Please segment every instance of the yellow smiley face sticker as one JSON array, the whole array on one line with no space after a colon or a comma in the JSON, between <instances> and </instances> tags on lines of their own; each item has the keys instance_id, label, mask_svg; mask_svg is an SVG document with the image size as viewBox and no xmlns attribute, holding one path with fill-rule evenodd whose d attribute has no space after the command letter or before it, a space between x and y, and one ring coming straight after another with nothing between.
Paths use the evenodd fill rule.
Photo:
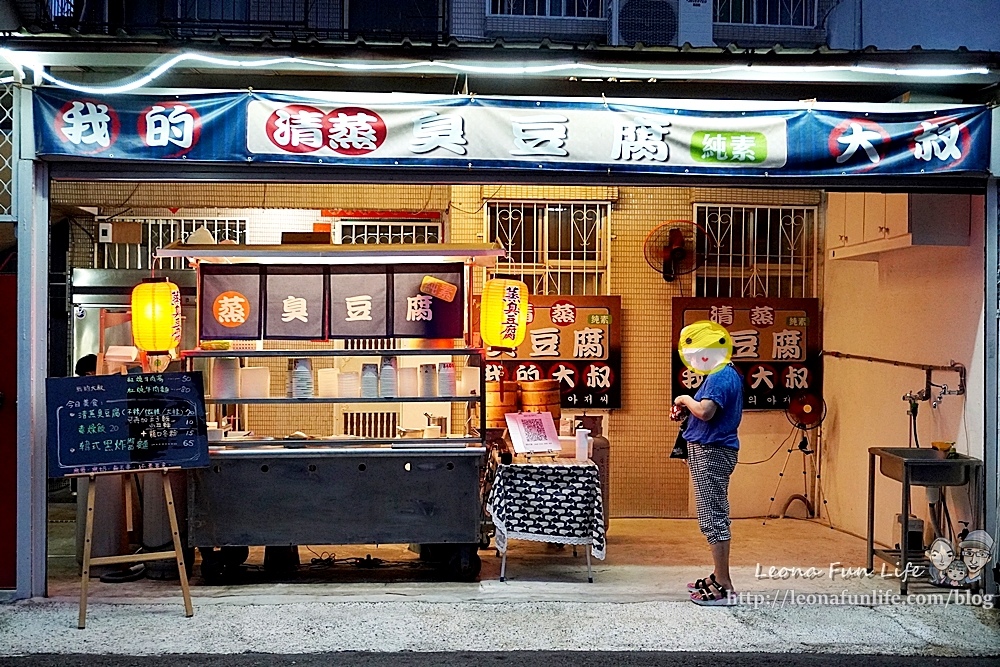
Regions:
<instances>
[{"instance_id":1,"label":"yellow smiley face sticker","mask_svg":"<svg viewBox=\"0 0 1000 667\"><path fill-rule=\"evenodd\" d=\"M714 322L705 320L694 323L683 328L680 335L678 349L682 361L689 370L701 374L711 374L725 367L731 359L733 343L729 332L722 326Z\"/></svg>"}]
</instances>

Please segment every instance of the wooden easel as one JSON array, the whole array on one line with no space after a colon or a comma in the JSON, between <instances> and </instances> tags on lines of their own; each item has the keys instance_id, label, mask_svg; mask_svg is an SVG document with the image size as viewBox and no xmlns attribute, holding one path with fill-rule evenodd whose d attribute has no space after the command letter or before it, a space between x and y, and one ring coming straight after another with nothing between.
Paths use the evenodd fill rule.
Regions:
<instances>
[{"instance_id":1,"label":"wooden easel","mask_svg":"<svg viewBox=\"0 0 1000 667\"><path fill-rule=\"evenodd\" d=\"M193 609L176 514L172 490L168 473L179 468L159 468L157 469L103 473L91 473L74 476L89 478L84 549L79 610L78 628L84 629L86 625L87 599L91 566L132 563L159 560L176 559L184 603L186 617L193 617ZM116 474L121 475L146 474L161 473L163 477L163 492L172 533L173 551L99 557L91 558L93 536L96 489L95 479L99 475Z\"/></svg>"}]
</instances>

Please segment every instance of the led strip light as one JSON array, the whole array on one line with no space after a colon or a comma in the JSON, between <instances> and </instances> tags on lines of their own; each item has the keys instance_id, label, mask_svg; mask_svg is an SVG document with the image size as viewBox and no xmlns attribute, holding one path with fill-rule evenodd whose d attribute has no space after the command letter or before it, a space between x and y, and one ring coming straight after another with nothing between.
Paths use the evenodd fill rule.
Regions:
<instances>
[{"instance_id":1,"label":"led strip light","mask_svg":"<svg viewBox=\"0 0 1000 667\"><path fill-rule=\"evenodd\" d=\"M677 69L599 65L580 63L567 63L521 66L481 65L469 63L424 60L393 63L363 63L344 61L329 61L289 56L245 60L194 53L184 53L173 56L150 71L124 83L101 86L88 86L65 81L50 74L33 54L0 47L0 56L12 66L20 80L24 80L26 68L32 70L36 78L62 88L88 94L117 94L135 91L148 85L179 65L209 65L238 69L264 69L287 65L347 72L396 72L436 70L451 74L487 74L501 76L525 76L579 73L583 72L603 77L621 77L647 79L685 79L730 73L756 80L801 80L811 74L825 74L841 72L892 77L945 78L992 74L991 70L985 67L951 68L934 67L896 68L859 65L807 66L730 65L717 67Z\"/></svg>"}]
</instances>

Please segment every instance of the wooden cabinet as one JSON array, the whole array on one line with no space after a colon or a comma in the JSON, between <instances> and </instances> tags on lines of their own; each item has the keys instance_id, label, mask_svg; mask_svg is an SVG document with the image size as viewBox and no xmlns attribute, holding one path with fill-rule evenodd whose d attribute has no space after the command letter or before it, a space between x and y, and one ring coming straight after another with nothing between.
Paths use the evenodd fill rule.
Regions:
<instances>
[{"instance_id":1,"label":"wooden cabinet","mask_svg":"<svg viewBox=\"0 0 1000 667\"><path fill-rule=\"evenodd\" d=\"M905 194L888 194L884 196L885 200L885 214L886 238L891 238L903 236L909 233L909 196Z\"/></svg>"},{"instance_id":2,"label":"wooden cabinet","mask_svg":"<svg viewBox=\"0 0 1000 667\"><path fill-rule=\"evenodd\" d=\"M920 193L908 194L858 193L829 193L827 200L827 251L830 259L877 260L880 253L915 246L964 246L969 244L973 206L983 206L982 198L965 195Z\"/></svg>"},{"instance_id":3,"label":"wooden cabinet","mask_svg":"<svg viewBox=\"0 0 1000 667\"><path fill-rule=\"evenodd\" d=\"M887 196L876 193L864 193L863 230L863 242L869 242L884 239L886 236L886 209L885 205Z\"/></svg>"},{"instance_id":4,"label":"wooden cabinet","mask_svg":"<svg viewBox=\"0 0 1000 667\"><path fill-rule=\"evenodd\" d=\"M845 227L844 225L845 246L856 245L864 241L864 227L865 193L847 193L845 201Z\"/></svg>"},{"instance_id":5,"label":"wooden cabinet","mask_svg":"<svg viewBox=\"0 0 1000 667\"><path fill-rule=\"evenodd\" d=\"M840 248L846 245L845 225L846 205L846 194L842 193L828 193L827 198L826 223L826 249Z\"/></svg>"}]
</instances>

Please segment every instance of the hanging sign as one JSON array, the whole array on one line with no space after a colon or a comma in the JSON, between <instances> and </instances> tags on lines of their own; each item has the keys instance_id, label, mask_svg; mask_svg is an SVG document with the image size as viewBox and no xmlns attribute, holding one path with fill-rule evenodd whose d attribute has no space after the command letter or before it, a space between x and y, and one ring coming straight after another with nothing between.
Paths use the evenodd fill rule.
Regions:
<instances>
[{"instance_id":1,"label":"hanging sign","mask_svg":"<svg viewBox=\"0 0 1000 667\"><path fill-rule=\"evenodd\" d=\"M261 280L260 267L252 265L240 266L215 266L206 264L200 268L201 279L199 312L200 338L204 340L256 340L260 338L262 317Z\"/></svg>"},{"instance_id":2,"label":"hanging sign","mask_svg":"<svg viewBox=\"0 0 1000 667\"><path fill-rule=\"evenodd\" d=\"M530 295L529 300L527 334L523 342L513 351L488 350L485 373L487 381L556 379L560 381L561 407L581 409L621 409L621 382L620 296L584 296L570 295L548 296ZM478 298L474 306L476 320L480 315L480 304Z\"/></svg>"},{"instance_id":3,"label":"hanging sign","mask_svg":"<svg viewBox=\"0 0 1000 667\"><path fill-rule=\"evenodd\" d=\"M207 340L306 339L388 337L411 338L463 338L465 329L464 263L350 266L319 266L201 265L200 318L200 339Z\"/></svg>"},{"instance_id":4,"label":"hanging sign","mask_svg":"<svg viewBox=\"0 0 1000 667\"><path fill-rule=\"evenodd\" d=\"M330 267L329 283L330 305L330 316L329 337L334 338L381 337L389 336L389 303L388 278L389 274L384 266L351 266L349 267Z\"/></svg>"},{"instance_id":5,"label":"hanging sign","mask_svg":"<svg viewBox=\"0 0 1000 667\"><path fill-rule=\"evenodd\" d=\"M247 92L170 96L135 94L88 96L70 91L40 88L33 91L37 153L42 156L130 160L172 160L230 162L282 162L314 164L505 169L615 173L672 173L754 176L914 175L935 172L987 172L989 163L990 111L983 105L940 106L897 104L847 106L789 102L739 106L708 101L537 99L375 94L364 98L318 93L291 94Z\"/></svg>"},{"instance_id":6,"label":"hanging sign","mask_svg":"<svg viewBox=\"0 0 1000 667\"><path fill-rule=\"evenodd\" d=\"M460 338L464 336L464 317L466 305L463 296L464 265L460 264L446 265L400 265L395 268L393 278L393 336L407 338Z\"/></svg>"},{"instance_id":7,"label":"hanging sign","mask_svg":"<svg viewBox=\"0 0 1000 667\"><path fill-rule=\"evenodd\" d=\"M326 276L322 267L268 267L265 280L265 301L266 305L264 337L274 339L324 339L326 316Z\"/></svg>"},{"instance_id":8,"label":"hanging sign","mask_svg":"<svg viewBox=\"0 0 1000 667\"><path fill-rule=\"evenodd\" d=\"M728 329L733 342L732 361L744 379L744 409L785 409L797 394L811 394L822 399L821 325L817 299L743 299L715 298L672 298L673 338L677 339L683 327L698 321L711 320ZM682 363L674 343L673 348L673 397L683 394L694 395L707 376L690 370Z\"/></svg>"},{"instance_id":9,"label":"hanging sign","mask_svg":"<svg viewBox=\"0 0 1000 667\"><path fill-rule=\"evenodd\" d=\"M88 376L79 378L49 378L46 382L46 393L49 477L59 477L67 475L167 467L194 468L207 466L209 462L203 386L201 372Z\"/></svg>"}]
</instances>

